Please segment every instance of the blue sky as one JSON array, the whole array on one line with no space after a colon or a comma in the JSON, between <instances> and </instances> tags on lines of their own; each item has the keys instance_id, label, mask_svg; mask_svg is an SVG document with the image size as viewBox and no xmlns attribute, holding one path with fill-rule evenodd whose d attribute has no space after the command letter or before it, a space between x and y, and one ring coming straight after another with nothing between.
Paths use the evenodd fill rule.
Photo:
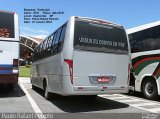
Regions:
<instances>
[{"instance_id":1,"label":"blue sky","mask_svg":"<svg viewBox=\"0 0 160 119\"><path fill-rule=\"evenodd\" d=\"M0 10L16 11L15 12L19 15L20 34L28 35L30 36L41 37L43 38L52 33L59 26L65 22L71 16L82 16L89 17L98 18L111 21L122 25L127 29L141 25L152 22L160 20L160 9L159 4L160 6L160 0L108 0L0 0ZM54 23L48 24L24 24L24 8L31 9L43 8L44 9L51 9L51 11L63 11L64 13L63 15L59 15L59 20L52 22Z\"/></svg>"}]
</instances>

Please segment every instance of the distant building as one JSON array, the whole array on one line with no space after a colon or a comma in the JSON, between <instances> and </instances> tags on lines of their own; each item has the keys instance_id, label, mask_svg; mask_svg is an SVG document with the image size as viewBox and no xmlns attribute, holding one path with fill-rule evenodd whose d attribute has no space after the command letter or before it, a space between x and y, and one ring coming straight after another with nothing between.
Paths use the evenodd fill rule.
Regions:
<instances>
[{"instance_id":1,"label":"distant building","mask_svg":"<svg viewBox=\"0 0 160 119\"><path fill-rule=\"evenodd\" d=\"M42 42L43 39L36 38L32 37L29 37L24 35L20 35L20 61L25 61L30 58L31 53L33 52L35 47L41 42Z\"/></svg>"}]
</instances>

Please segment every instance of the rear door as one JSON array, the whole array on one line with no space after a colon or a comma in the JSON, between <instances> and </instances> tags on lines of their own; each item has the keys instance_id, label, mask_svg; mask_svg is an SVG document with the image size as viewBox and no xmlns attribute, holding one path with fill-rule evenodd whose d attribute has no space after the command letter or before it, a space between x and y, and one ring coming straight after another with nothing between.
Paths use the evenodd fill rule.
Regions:
<instances>
[{"instance_id":1,"label":"rear door","mask_svg":"<svg viewBox=\"0 0 160 119\"><path fill-rule=\"evenodd\" d=\"M96 21L86 21L79 19L75 21L74 44L73 66L73 85L78 86L86 86L101 85L106 86L104 85L117 86L126 86L128 81L128 67L129 61L128 48L128 44L126 34L123 28L119 26L115 26L111 24L104 23L100 23Z\"/></svg>"}]
</instances>

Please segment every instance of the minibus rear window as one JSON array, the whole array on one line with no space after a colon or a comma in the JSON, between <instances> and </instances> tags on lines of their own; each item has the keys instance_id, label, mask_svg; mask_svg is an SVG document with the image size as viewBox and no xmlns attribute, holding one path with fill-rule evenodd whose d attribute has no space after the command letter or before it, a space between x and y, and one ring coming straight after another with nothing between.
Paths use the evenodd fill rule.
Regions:
<instances>
[{"instance_id":1,"label":"minibus rear window","mask_svg":"<svg viewBox=\"0 0 160 119\"><path fill-rule=\"evenodd\" d=\"M74 37L74 48L77 49L87 50L94 51L107 52L124 53L128 53L128 45L126 33L123 27L100 23L98 23L90 21L86 21L77 19L75 22Z\"/></svg>"}]
</instances>

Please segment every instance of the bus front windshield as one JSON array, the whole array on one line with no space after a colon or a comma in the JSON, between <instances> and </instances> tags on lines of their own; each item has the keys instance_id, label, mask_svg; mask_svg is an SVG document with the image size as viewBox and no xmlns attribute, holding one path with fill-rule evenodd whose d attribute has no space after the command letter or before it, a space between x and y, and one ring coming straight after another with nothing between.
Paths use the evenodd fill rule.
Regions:
<instances>
[{"instance_id":1,"label":"bus front windshield","mask_svg":"<svg viewBox=\"0 0 160 119\"><path fill-rule=\"evenodd\" d=\"M123 27L116 26L108 24L104 24L95 22L82 20L80 19L76 19L75 21L74 38L74 48L77 49L93 51L106 52L118 53L127 54L128 52L128 44L126 35L125 31Z\"/></svg>"}]
</instances>

